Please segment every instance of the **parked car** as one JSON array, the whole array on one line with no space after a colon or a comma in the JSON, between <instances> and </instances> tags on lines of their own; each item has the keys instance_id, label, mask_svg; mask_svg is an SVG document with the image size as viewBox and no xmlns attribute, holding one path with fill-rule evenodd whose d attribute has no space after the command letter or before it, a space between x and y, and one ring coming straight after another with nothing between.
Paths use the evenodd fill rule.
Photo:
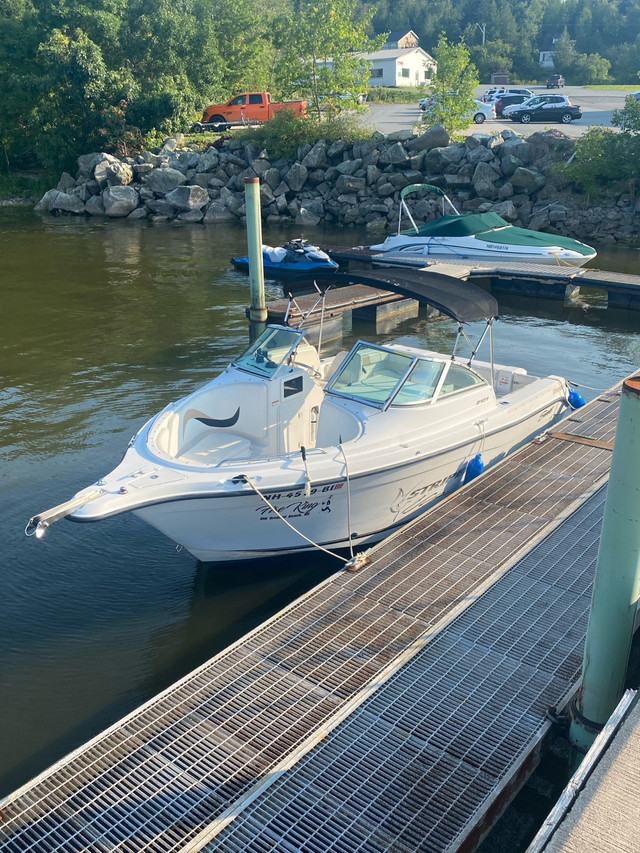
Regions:
<instances>
[{"instance_id":1,"label":"parked car","mask_svg":"<svg viewBox=\"0 0 640 853\"><path fill-rule=\"evenodd\" d=\"M572 105L567 97L559 95L535 96L522 104L512 106L506 109L503 115L513 121L527 124L533 121L546 121L567 124L582 117L581 107Z\"/></svg>"},{"instance_id":2,"label":"parked car","mask_svg":"<svg viewBox=\"0 0 640 853\"><path fill-rule=\"evenodd\" d=\"M474 99L474 107L469 111L468 116L469 122L473 122L477 124L481 124L487 119L496 117L495 107L491 104L486 104L479 100ZM423 117L423 121L428 120L430 111L437 100L436 96L432 96L428 99L430 102L426 107L421 107L424 113Z\"/></svg>"},{"instance_id":3,"label":"parked car","mask_svg":"<svg viewBox=\"0 0 640 853\"><path fill-rule=\"evenodd\" d=\"M639 101L640 103L640 91L636 91L636 92L629 93L626 97L626 103L630 103L632 101Z\"/></svg>"},{"instance_id":4,"label":"parked car","mask_svg":"<svg viewBox=\"0 0 640 853\"><path fill-rule=\"evenodd\" d=\"M559 74L552 74L547 78L546 85L546 89L555 88L560 88L565 86L565 80L563 76Z\"/></svg>"},{"instance_id":5,"label":"parked car","mask_svg":"<svg viewBox=\"0 0 640 853\"><path fill-rule=\"evenodd\" d=\"M491 89L486 92L482 98L483 101L489 103L495 101L504 95L510 95L512 94L523 95L528 98L533 96L534 92L526 88L512 87L502 87L495 89Z\"/></svg>"},{"instance_id":6,"label":"parked car","mask_svg":"<svg viewBox=\"0 0 640 853\"><path fill-rule=\"evenodd\" d=\"M524 101L520 104L514 104L503 107L503 118L510 118L510 117L514 110L530 106L536 106L542 103L550 103L563 104L569 106L571 103L568 97L563 95L537 95Z\"/></svg>"},{"instance_id":7,"label":"parked car","mask_svg":"<svg viewBox=\"0 0 640 853\"><path fill-rule=\"evenodd\" d=\"M527 100L532 96L521 94L504 94L496 100L492 102L496 112L496 116L500 118L503 114L503 111L506 107L521 104Z\"/></svg>"}]
</instances>

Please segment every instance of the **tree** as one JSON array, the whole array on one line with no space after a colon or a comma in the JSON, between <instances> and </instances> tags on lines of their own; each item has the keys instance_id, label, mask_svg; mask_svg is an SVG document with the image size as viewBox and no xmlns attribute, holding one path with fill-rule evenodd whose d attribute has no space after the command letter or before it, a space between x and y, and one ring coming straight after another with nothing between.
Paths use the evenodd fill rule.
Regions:
<instances>
[{"instance_id":1,"label":"tree","mask_svg":"<svg viewBox=\"0 0 640 853\"><path fill-rule=\"evenodd\" d=\"M296 95L307 99L319 120L324 108L357 107L359 94L366 89L370 73L370 64L357 53L375 50L384 43L385 35L373 39L367 34L374 11L363 14L358 20L356 13L357 0L294 0L292 13L281 15L276 24L275 45L279 49L275 77L277 91L284 96Z\"/></svg>"},{"instance_id":2,"label":"tree","mask_svg":"<svg viewBox=\"0 0 640 853\"><path fill-rule=\"evenodd\" d=\"M630 98L623 109L613 111L612 124L620 129L619 134L607 128L591 128L577 140L574 160L559 168L588 193L596 196L605 188L614 188L620 191L628 191L635 195L640 187L640 102Z\"/></svg>"},{"instance_id":3,"label":"tree","mask_svg":"<svg viewBox=\"0 0 640 853\"><path fill-rule=\"evenodd\" d=\"M450 44L445 35L441 35L434 53L437 64L437 71L432 80L432 92L434 96L434 105L425 115L425 119L433 123L440 123L450 132L466 128L469 124L469 116L474 107L473 93L479 82L476 67L470 60L469 52L462 41L456 45Z\"/></svg>"}]
</instances>

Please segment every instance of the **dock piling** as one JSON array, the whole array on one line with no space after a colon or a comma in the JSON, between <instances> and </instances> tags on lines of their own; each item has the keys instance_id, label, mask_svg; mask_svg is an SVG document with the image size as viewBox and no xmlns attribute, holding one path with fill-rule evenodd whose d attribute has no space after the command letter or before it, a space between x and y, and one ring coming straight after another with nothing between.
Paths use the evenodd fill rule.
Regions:
<instances>
[{"instance_id":1,"label":"dock piling","mask_svg":"<svg viewBox=\"0 0 640 853\"><path fill-rule=\"evenodd\" d=\"M262 231L260 201L260 179L256 177L248 177L244 179L245 185L245 198L247 233L251 303L249 308L250 330L251 340L255 340L263 330L267 319L267 312L265 299L264 272L262 257Z\"/></svg>"},{"instance_id":2,"label":"dock piling","mask_svg":"<svg viewBox=\"0 0 640 853\"><path fill-rule=\"evenodd\" d=\"M576 751L578 761L586 753L622 696L634 627L640 582L640 490L637 473L637 461L640 457L640 374L629 378L623 383L619 414L594 582L590 613L583 658L583 683L572 709L570 740Z\"/></svg>"}]
</instances>

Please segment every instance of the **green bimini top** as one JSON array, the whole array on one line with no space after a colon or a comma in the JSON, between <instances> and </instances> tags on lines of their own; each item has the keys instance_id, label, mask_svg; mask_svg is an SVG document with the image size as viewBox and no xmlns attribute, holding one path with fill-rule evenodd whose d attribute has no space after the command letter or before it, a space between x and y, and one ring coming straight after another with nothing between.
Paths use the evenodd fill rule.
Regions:
<instances>
[{"instance_id":1,"label":"green bimini top","mask_svg":"<svg viewBox=\"0 0 640 853\"><path fill-rule=\"evenodd\" d=\"M554 245L586 255L594 253L591 247L571 238L555 234L549 234L510 225L496 213L489 212L481 214L444 215L433 221L420 225L416 234L415 228L400 232L405 236L428 237L464 237L475 236L482 240L510 245L546 246Z\"/></svg>"}]
</instances>

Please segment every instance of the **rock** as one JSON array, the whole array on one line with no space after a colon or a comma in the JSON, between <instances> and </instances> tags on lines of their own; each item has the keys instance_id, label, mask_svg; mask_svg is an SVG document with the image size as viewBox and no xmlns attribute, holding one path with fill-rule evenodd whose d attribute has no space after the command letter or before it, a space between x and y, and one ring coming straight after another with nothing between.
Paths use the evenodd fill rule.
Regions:
<instances>
[{"instance_id":1,"label":"rock","mask_svg":"<svg viewBox=\"0 0 640 853\"><path fill-rule=\"evenodd\" d=\"M93 170L100 156L100 152L93 153L82 155L77 158L78 169L77 176L80 179L88 179L93 174Z\"/></svg>"},{"instance_id":2,"label":"rock","mask_svg":"<svg viewBox=\"0 0 640 853\"><path fill-rule=\"evenodd\" d=\"M495 159L493 153L483 146L481 145L473 149L467 151L467 159L469 163L490 162Z\"/></svg>"},{"instance_id":3,"label":"rock","mask_svg":"<svg viewBox=\"0 0 640 853\"><path fill-rule=\"evenodd\" d=\"M536 170L522 167L518 167L511 177L511 182L514 187L527 194L535 192L546 184L546 179L541 173Z\"/></svg>"},{"instance_id":4,"label":"rock","mask_svg":"<svg viewBox=\"0 0 640 853\"><path fill-rule=\"evenodd\" d=\"M108 171L112 165L116 167L121 165L120 161L114 156L105 153L101 153L97 155L93 170L93 177L98 183L101 190L108 185Z\"/></svg>"},{"instance_id":5,"label":"rock","mask_svg":"<svg viewBox=\"0 0 640 853\"><path fill-rule=\"evenodd\" d=\"M237 216L228 208L223 204L213 201L204 215L204 222L228 222L237 221Z\"/></svg>"},{"instance_id":6,"label":"rock","mask_svg":"<svg viewBox=\"0 0 640 853\"><path fill-rule=\"evenodd\" d=\"M35 204L34 209L39 212L49 212L51 203L59 191L56 189L51 189L46 192L39 201Z\"/></svg>"},{"instance_id":7,"label":"rock","mask_svg":"<svg viewBox=\"0 0 640 853\"><path fill-rule=\"evenodd\" d=\"M361 168L362 164L362 159L358 158L353 160L347 160L337 165L335 168L339 174L348 175L352 175Z\"/></svg>"},{"instance_id":8,"label":"rock","mask_svg":"<svg viewBox=\"0 0 640 853\"><path fill-rule=\"evenodd\" d=\"M450 143L451 139L445 128L441 124L436 124L429 128L422 134L408 141L405 146L407 150L416 152L445 147Z\"/></svg>"},{"instance_id":9,"label":"rock","mask_svg":"<svg viewBox=\"0 0 640 853\"><path fill-rule=\"evenodd\" d=\"M138 206L139 198L137 191L133 187L127 186L109 186L102 192L102 198L105 210L105 215L111 217L125 217Z\"/></svg>"},{"instance_id":10,"label":"rock","mask_svg":"<svg viewBox=\"0 0 640 853\"><path fill-rule=\"evenodd\" d=\"M132 182L134 173L130 165L119 162L108 164L105 170L106 181L108 186L125 186Z\"/></svg>"},{"instance_id":11,"label":"rock","mask_svg":"<svg viewBox=\"0 0 640 853\"><path fill-rule=\"evenodd\" d=\"M136 220L146 218L148 215L148 210L144 207L138 207L132 211L127 217L127 219L132 220Z\"/></svg>"},{"instance_id":12,"label":"rock","mask_svg":"<svg viewBox=\"0 0 640 853\"><path fill-rule=\"evenodd\" d=\"M85 202L85 212L93 216L105 216L105 209L103 200L101 195L93 195Z\"/></svg>"},{"instance_id":13,"label":"rock","mask_svg":"<svg viewBox=\"0 0 640 853\"><path fill-rule=\"evenodd\" d=\"M505 200L491 206L493 211L507 221L512 222L516 220L518 216L518 212L514 204L509 200Z\"/></svg>"},{"instance_id":14,"label":"rock","mask_svg":"<svg viewBox=\"0 0 640 853\"><path fill-rule=\"evenodd\" d=\"M327 152L327 146L325 140L319 140L311 149L302 160L302 165L309 169L313 169L328 165Z\"/></svg>"},{"instance_id":15,"label":"rock","mask_svg":"<svg viewBox=\"0 0 640 853\"><path fill-rule=\"evenodd\" d=\"M363 177L357 177L350 175L340 175L336 181L335 186L337 193L356 192L363 191L366 187L366 179Z\"/></svg>"},{"instance_id":16,"label":"rock","mask_svg":"<svg viewBox=\"0 0 640 853\"><path fill-rule=\"evenodd\" d=\"M397 142L385 150L381 152L379 159L379 164L391 164L393 165L404 164L409 161L409 157L401 142Z\"/></svg>"},{"instance_id":17,"label":"rock","mask_svg":"<svg viewBox=\"0 0 640 853\"><path fill-rule=\"evenodd\" d=\"M177 218L181 221L188 222L201 222L204 217L204 209L190 209L179 214Z\"/></svg>"},{"instance_id":18,"label":"rock","mask_svg":"<svg viewBox=\"0 0 640 853\"><path fill-rule=\"evenodd\" d=\"M320 221L321 217L313 212L307 207L303 205L300 208L295 218L296 225L309 226L316 226Z\"/></svg>"},{"instance_id":19,"label":"rock","mask_svg":"<svg viewBox=\"0 0 640 853\"><path fill-rule=\"evenodd\" d=\"M61 177L56 188L59 191L65 193L76 186L76 182L74 178L67 172L63 172Z\"/></svg>"},{"instance_id":20,"label":"rock","mask_svg":"<svg viewBox=\"0 0 640 853\"><path fill-rule=\"evenodd\" d=\"M403 142L407 141L411 139L415 136L413 129L409 128L410 129L402 129L391 133L387 135L387 141L399 142Z\"/></svg>"},{"instance_id":21,"label":"rock","mask_svg":"<svg viewBox=\"0 0 640 853\"><path fill-rule=\"evenodd\" d=\"M284 180L288 186L293 192L297 192L301 190L306 181L308 173L307 168L300 163L294 163L284 178Z\"/></svg>"},{"instance_id":22,"label":"rock","mask_svg":"<svg viewBox=\"0 0 640 853\"><path fill-rule=\"evenodd\" d=\"M181 172L175 169L168 167L161 167L156 169L144 178L144 185L151 190L157 195L165 195L186 182L186 176Z\"/></svg>"},{"instance_id":23,"label":"rock","mask_svg":"<svg viewBox=\"0 0 640 853\"><path fill-rule=\"evenodd\" d=\"M473 174L472 182L475 192L479 197L491 199L497 197L497 189L494 182L499 178L497 174L491 166L485 162L479 162Z\"/></svg>"},{"instance_id":24,"label":"rock","mask_svg":"<svg viewBox=\"0 0 640 853\"><path fill-rule=\"evenodd\" d=\"M85 207L84 203L78 196L69 194L64 192L56 191L58 193L50 199L49 208L50 211L61 211L79 214L85 212Z\"/></svg>"},{"instance_id":25,"label":"rock","mask_svg":"<svg viewBox=\"0 0 640 853\"><path fill-rule=\"evenodd\" d=\"M207 190L197 185L187 186L181 185L165 195L165 200L180 211L187 211L198 210L210 201Z\"/></svg>"}]
</instances>

